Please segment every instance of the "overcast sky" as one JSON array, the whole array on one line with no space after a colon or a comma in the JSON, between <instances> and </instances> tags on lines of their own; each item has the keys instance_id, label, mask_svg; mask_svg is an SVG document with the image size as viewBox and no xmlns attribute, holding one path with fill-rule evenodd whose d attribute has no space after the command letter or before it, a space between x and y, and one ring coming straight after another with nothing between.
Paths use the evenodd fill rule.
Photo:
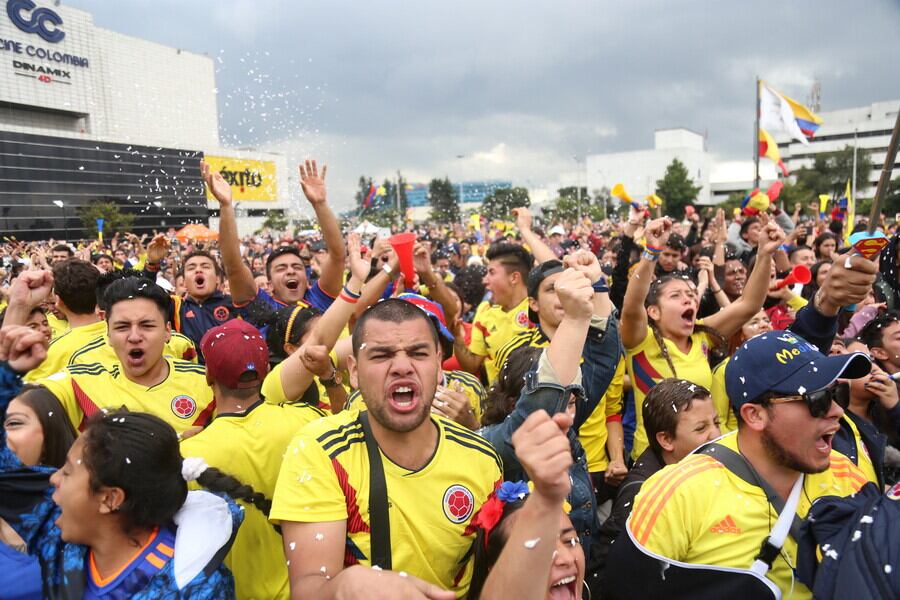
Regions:
<instances>
[{"instance_id":1,"label":"overcast sky","mask_svg":"<svg viewBox=\"0 0 900 600\"><path fill-rule=\"evenodd\" d=\"M214 57L217 70L220 135L224 145L280 149L293 161L309 155L328 162L333 199L341 209L350 206L359 174L383 179L400 169L411 182L447 175L454 179L504 178L532 188L552 184L587 154L652 147L654 129L681 126L708 134L708 149L724 160L751 159L753 146L754 77L758 75L785 93L805 102L814 79L820 81L822 112L900 97L900 0L847 0L723 2L705 1L537 2L515 1L350 1L308 2L268 0L197 1L167 0L63 0L65 4L90 11L97 26Z\"/></svg>"}]
</instances>

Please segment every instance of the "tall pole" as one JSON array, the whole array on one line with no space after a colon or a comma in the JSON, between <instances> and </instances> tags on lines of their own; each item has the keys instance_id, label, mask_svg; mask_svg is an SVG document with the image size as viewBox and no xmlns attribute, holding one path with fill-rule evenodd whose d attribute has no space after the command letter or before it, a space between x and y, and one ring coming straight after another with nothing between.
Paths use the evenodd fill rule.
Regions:
<instances>
[{"instance_id":1,"label":"tall pole","mask_svg":"<svg viewBox=\"0 0 900 600\"><path fill-rule=\"evenodd\" d=\"M852 198L855 203L857 196L857 158L858 136L858 128L854 130L853 163L851 181L852 179ZM852 223L851 226L852 229Z\"/></svg>"},{"instance_id":2,"label":"tall pole","mask_svg":"<svg viewBox=\"0 0 900 600\"><path fill-rule=\"evenodd\" d=\"M396 209L398 216L398 227L405 227L405 215L401 213L400 190L400 172L398 168L397 175L397 181L395 193L395 199Z\"/></svg>"},{"instance_id":3,"label":"tall pole","mask_svg":"<svg viewBox=\"0 0 900 600\"><path fill-rule=\"evenodd\" d=\"M755 117L754 138L753 142L755 171L754 184L754 188L759 188L760 184L760 176L759 165L760 161L759 148L760 122L760 80L758 76L755 79L756 88L755 101Z\"/></svg>"}]
</instances>

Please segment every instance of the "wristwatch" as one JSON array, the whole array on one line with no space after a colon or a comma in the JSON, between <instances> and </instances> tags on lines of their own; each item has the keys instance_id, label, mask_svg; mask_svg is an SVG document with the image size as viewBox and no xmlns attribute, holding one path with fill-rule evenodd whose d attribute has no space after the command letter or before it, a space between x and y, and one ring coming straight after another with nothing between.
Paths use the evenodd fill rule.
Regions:
<instances>
[{"instance_id":1,"label":"wristwatch","mask_svg":"<svg viewBox=\"0 0 900 600\"><path fill-rule=\"evenodd\" d=\"M319 381L325 388L336 387L342 384L342 376L340 371L335 368L334 367L332 377L326 379L320 377Z\"/></svg>"}]
</instances>

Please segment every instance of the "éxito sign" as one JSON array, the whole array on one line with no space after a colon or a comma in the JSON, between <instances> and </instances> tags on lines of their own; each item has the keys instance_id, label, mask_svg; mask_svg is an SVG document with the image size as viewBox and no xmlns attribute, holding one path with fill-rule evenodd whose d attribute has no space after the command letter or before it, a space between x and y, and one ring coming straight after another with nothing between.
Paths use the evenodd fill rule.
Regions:
<instances>
[{"instance_id":1,"label":"\u00e9xito sign","mask_svg":"<svg viewBox=\"0 0 900 600\"><path fill-rule=\"evenodd\" d=\"M63 40L66 33L59 28L63 23L62 18L54 11L45 7L36 8L35 3L31 0L8 0L7 5L7 13L11 21L21 30L27 33L36 33L44 40L50 43L57 43ZM23 16L26 11L31 11L27 19Z\"/></svg>"}]
</instances>

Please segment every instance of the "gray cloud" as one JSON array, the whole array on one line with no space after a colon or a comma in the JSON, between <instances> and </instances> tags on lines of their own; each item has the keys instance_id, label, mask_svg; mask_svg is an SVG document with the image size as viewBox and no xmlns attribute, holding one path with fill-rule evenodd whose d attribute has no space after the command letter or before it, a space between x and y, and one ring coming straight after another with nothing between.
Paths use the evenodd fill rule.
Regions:
<instances>
[{"instance_id":1,"label":"gray cloud","mask_svg":"<svg viewBox=\"0 0 900 600\"><path fill-rule=\"evenodd\" d=\"M709 149L726 159L749 159L752 153L754 76L759 75L802 102L815 78L822 84L822 111L900 98L896 65L900 63L900 4L887 0L850 3L837 0L784 2L640 1L622 2L571 0L552 3L494 2L349 2L310 3L238 0L218 2L68 0L68 4L90 11L97 25L216 58L221 130L225 144L278 148L294 160L313 154L330 162L334 198L343 208L349 205L358 175L392 176L399 167L412 181L447 175L453 178L511 178L519 184L542 185L575 168L574 155L649 147L654 128L681 126L708 133Z\"/></svg>"}]
</instances>

